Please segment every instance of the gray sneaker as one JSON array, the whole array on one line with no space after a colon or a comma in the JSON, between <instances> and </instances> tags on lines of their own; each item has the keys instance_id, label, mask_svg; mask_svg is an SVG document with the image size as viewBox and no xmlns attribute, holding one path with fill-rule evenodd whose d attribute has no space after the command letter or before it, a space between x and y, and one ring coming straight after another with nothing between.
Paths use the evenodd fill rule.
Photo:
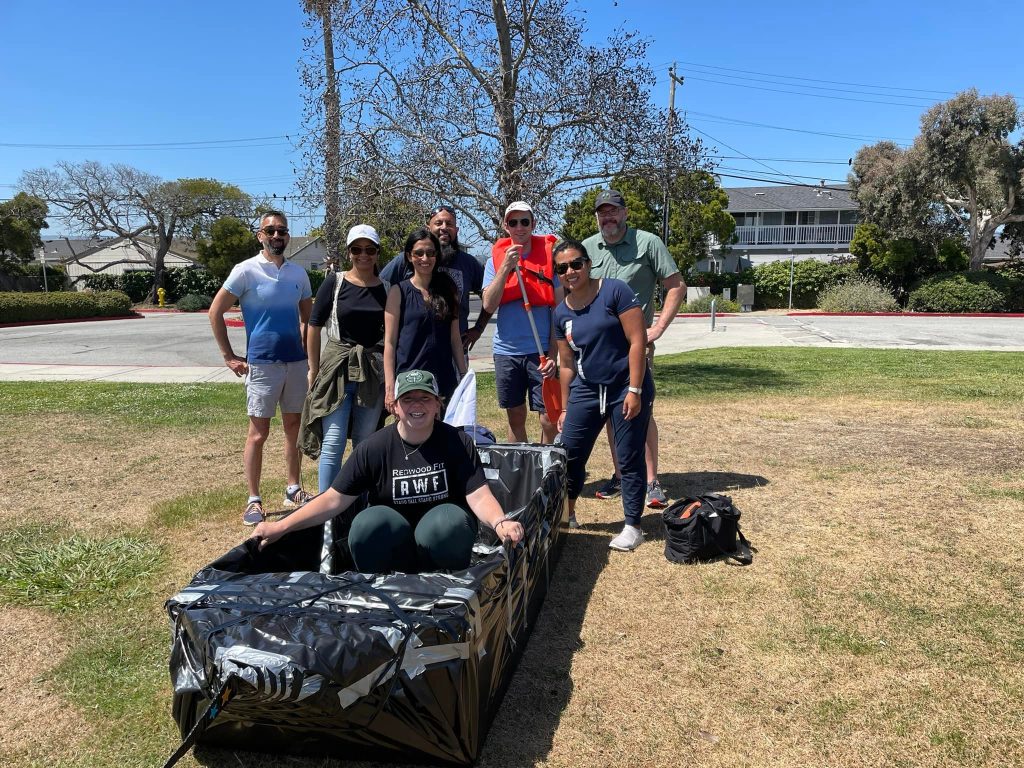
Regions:
<instances>
[{"instance_id":1,"label":"gray sneaker","mask_svg":"<svg viewBox=\"0 0 1024 768\"><path fill-rule=\"evenodd\" d=\"M595 497L602 499L610 499L618 496L621 492L621 479L613 475L610 479L595 492Z\"/></svg>"},{"instance_id":2,"label":"gray sneaker","mask_svg":"<svg viewBox=\"0 0 1024 768\"><path fill-rule=\"evenodd\" d=\"M315 497L300 487L291 494L285 493L283 504L285 507L298 508L303 506Z\"/></svg>"},{"instance_id":3,"label":"gray sneaker","mask_svg":"<svg viewBox=\"0 0 1024 768\"><path fill-rule=\"evenodd\" d=\"M637 548L643 541L644 536L639 527L628 524L624 526L624 530L609 543L609 548L619 551L631 551Z\"/></svg>"},{"instance_id":4,"label":"gray sneaker","mask_svg":"<svg viewBox=\"0 0 1024 768\"><path fill-rule=\"evenodd\" d=\"M265 514L260 500L256 500L247 504L246 508L243 515L243 523L248 526L253 526L257 525L265 520Z\"/></svg>"},{"instance_id":5,"label":"gray sneaker","mask_svg":"<svg viewBox=\"0 0 1024 768\"><path fill-rule=\"evenodd\" d=\"M568 527L571 529L578 529L581 527L575 515L570 515L568 522Z\"/></svg>"},{"instance_id":6,"label":"gray sneaker","mask_svg":"<svg viewBox=\"0 0 1024 768\"><path fill-rule=\"evenodd\" d=\"M668 504L668 498L661 487L659 482L656 480L647 485L646 505L648 508L657 509L665 508Z\"/></svg>"}]
</instances>

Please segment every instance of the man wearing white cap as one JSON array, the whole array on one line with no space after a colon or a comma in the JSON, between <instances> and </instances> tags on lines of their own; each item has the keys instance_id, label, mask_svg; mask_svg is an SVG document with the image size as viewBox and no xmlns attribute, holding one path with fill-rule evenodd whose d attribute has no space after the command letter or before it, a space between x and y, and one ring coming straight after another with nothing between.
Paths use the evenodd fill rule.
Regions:
<instances>
[{"instance_id":1,"label":"man wearing white cap","mask_svg":"<svg viewBox=\"0 0 1024 768\"><path fill-rule=\"evenodd\" d=\"M492 258L486 262L484 276L483 310L491 315L497 310L497 321L493 344L496 385L499 406L506 410L508 421L508 438L510 442L526 442L527 406L539 414L543 443L553 443L558 427L547 417L542 393L543 379L555 375L552 310L562 299L562 290L553 271L552 248L557 239L554 235L534 236L535 220L531 205L523 201L515 201L506 208L503 227L508 236L497 241L492 248ZM539 352L531 324L531 315L546 357L541 366ZM528 311L523 298L524 289L531 307ZM523 280L522 288L516 270L517 265Z\"/></svg>"},{"instance_id":2,"label":"man wearing white cap","mask_svg":"<svg viewBox=\"0 0 1024 768\"><path fill-rule=\"evenodd\" d=\"M228 368L238 376L245 376L249 427L244 453L244 465L249 497L243 516L245 525L256 525L265 518L260 492L263 447L269 434L271 420L280 404L282 422L286 438L284 447L287 481L283 504L287 507L301 506L313 497L301 488L300 458L297 446L301 412L307 389L307 358L303 343L303 326L308 322L312 305L312 294L308 275L303 268L285 259L284 254L290 239L286 215L278 211L268 211L262 216L257 236L264 248L259 254L236 265L212 302L209 317L214 336ZM224 314L237 301L241 305L246 333L246 354L244 358L235 354L228 337Z\"/></svg>"}]
</instances>

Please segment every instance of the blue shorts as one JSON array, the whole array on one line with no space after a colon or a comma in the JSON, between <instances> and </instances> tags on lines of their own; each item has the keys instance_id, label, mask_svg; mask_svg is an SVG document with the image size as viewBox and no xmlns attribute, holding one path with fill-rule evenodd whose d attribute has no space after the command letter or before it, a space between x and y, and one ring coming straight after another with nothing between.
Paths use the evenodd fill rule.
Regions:
<instances>
[{"instance_id":1,"label":"blue shorts","mask_svg":"<svg viewBox=\"0 0 1024 768\"><path fill-rule=\"evenodd\" d=\"M529 395L530 410L537 412L544 412L542 385L543 378L538 370L539 358L537 354L517 356L494 354L494 367L499 408L508 409L522 406L527 400L527 392Z\"/></svg>"}]
</instances>

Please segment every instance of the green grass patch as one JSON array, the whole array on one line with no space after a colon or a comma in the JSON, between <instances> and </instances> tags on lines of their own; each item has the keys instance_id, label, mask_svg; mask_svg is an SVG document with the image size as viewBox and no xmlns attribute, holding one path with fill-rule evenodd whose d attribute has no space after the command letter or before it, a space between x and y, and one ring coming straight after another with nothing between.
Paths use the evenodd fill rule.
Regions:
<instances>
[{"instance_id":1,"label":"green grass patch","mask_svg":"<svg viewBox=\"0 0 1024 768\"><path fill-rule=\"evenodd\" d=\"M952 352L948 351L798 348L719 348L658 357L654 364L659 397L680 397L723 400L756 395L798 395L816 397L843 395L869 396L873 398L919 401L963 401L986 400L1018 403L1024 399L1024 353L996 352Z\"/></svg>"},{"instance_id":2,"label":"green grass patch","mask_svg":"<svg viewBox=\"0 0 1024 768\"><path fill-rule=\"evenodd\" d=\"M169 755L167 745L178 742L177 730L168 714L167 634L165 625L126 621L122 613L119 621L89 633L48 676L51 687L81 711L93 713L90 718L95 730L94 737L82 742L82 750L68 763L76 766L159 765Z\"/></svg>"},{"instance_id":3,"label":"green grass patch","mask_svg":"<svg viewBox=\"0 0 1024 768\"><path fill-rule=\"evenodd\" d=\"M153 521L163 527L177 528L191 524L201 519L227 512L238 512L247 492L244 487L238 486L188 494L158 503L154 508L152 514Z\"/></svg>"},{"instance_id":4,"label":"green grass patch","mask_svg":"<svg viewBox=\"0 0 1024 768\"><path fill-rule=\"evenodd\" d=\"M806 621L804 631L809 640L822 651L830 653L846 653L858 656L869 654L880 650L884 647L879 642L864 637L855 632L831 624Z\"/></svg>"},{"instance_id":5,"label":"green grass patch","mask_svg":"<svg viewBox=\"0 0 1024 768\"><path fill-rule=\"evenodd\" d=\"M164 561L162 547L133 536L118 536L110 539L90 538L58 526L27 525L0 532L0 601L10 604L38 607L62 613L81 610L114 602L130 601L146 593L152 576Z\"/></svg>"},{"instance_id":6,"label":"green grass patch","mask_svg":"<svg viewBox=\"0 0 1024 768\"><path fill-rule=\"evenodd\" d=\"M196 425L206 428L223 424L246 424L244 389L235 384L148 384L93 382L0 382L0 412L9 415L42 414L50 415L57 414L109 417L131 425L151 427Z\"/></svg>"}]
</instances>

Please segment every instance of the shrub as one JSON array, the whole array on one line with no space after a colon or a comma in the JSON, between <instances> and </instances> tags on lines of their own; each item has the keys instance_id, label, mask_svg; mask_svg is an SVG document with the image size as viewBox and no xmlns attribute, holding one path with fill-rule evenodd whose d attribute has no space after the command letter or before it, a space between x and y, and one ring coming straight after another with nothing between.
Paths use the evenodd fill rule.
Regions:
<instances>
[{"instance_id":1,"label":"shrub","mask_svg":"<svg viewBox=\"0 0 1024 768\"><path fill-rule=\"evenodd\" d=\"M176 308L182 311L189 312L195 312L209 309L213 299L209 296L190 293L179 299L176 303Z\"/></svg>"},{"instance_id":2,"label":"shrub","mask_svg":"<svg viewBox=\"0 0 1024 768\"><path fill-rule=\"evenodd\" d=\"M854 265L829 263L810 259L795 262L793 266L793 308L813 308L817 306L817 296L824 290L845 281L855 273ZM790 262L786 260L766 263L759 265L752 270L755 289L755 301L758 308L788 308L790 280Z\"/></svg>"},{"instance_id":3,"label":"shrub","mask_svg":"<svg viewBox=\"0 0 1024 768\"><path fill-rule=\"evenodd\" d=\"M0 293L0 323L69 319L111 316L126 316L131 314L131 299L121 292L106 291L93 293L71 292L39 293Z\"/></svg>"},{"instance_id":4,"label":"shrub","mask_svg":"<svg viewBox=\"0 0 1024 768\"><path fill-rule=\"evenodd\" d=\"M997 312L1005 310L1006 301L1003 291L1007 288L1006 280L995 274L983 271L947 273L936 275L923 281L909 294L908 309L912 311L961 313L980 312Z\"/></svg>"},{"instance_id":5,"label":"shrub","mask_svg":"<svg viewBox=\"0 0 1024 768\"><path fill-rule=\"evenodd\" d=\"M207 270L194 267L178 267L165 270L165 286L167 290L167 300L180 303L180 299L191 294L201 296L212 296L216 294L223 282Z\"/></svg>"},{"instance_id":6,"label":"shrub","mask_svg":"<svg viewBox=\"0 0 1024 768\"><path fill-rule=\"evenodd\" d=\"M313 296L315 297L326 276L326 272L321 270L309 269L307 272L309 276Z\"/></svg>"},{"instance_id":7,"label":"shrub","mask_svg":"<svg viewBox=\"0 0 1024 768\"><path fill-rule=\"evenodd\" d=\"M899 312L899 305L893 293L878 280L868 276L853 275L844 282L826 289L818 296L818 308L827 312Z\"/></svg>"},{"instance_id":8,"label":"shrub","mask_svg":"<svg viewBox=\"0 0 1024 768\"><path fill-rule=\"evenodd\" d=\"M105 291L94 293L90 296L95 303L96 309L96 316L108 317L117 316L126 316L131 314L131 299L127 294L117 291Z\"/></svg>"},{"instance_id":9,"label":"shrub","mask_svg":"<svg viewBox=\"0 0 1024 768\"><path fill-rule=\"evenodd\" d=\"M88 288L97 291L106 291L113 290L120 291L128 295L133 303L143 302L148 296L153 284L153 272L146 270L134 270L118 274L96 274L88 275L83 278L84 285Z\"/></svg>"},{"instance_id":10,"label":"shrub","mask_svg":"<svg viewBox=\"0 0 1024 768\"><path fill-rule=\"evenodd\" d=\"M734 301L723 299L721 295L711 295L700 297L688 303L685 308L686 312L701 313L710 313L712 300L716 300L716 312L738 313L742 310L739 304Z\"/></svg>"}]
</instances>

